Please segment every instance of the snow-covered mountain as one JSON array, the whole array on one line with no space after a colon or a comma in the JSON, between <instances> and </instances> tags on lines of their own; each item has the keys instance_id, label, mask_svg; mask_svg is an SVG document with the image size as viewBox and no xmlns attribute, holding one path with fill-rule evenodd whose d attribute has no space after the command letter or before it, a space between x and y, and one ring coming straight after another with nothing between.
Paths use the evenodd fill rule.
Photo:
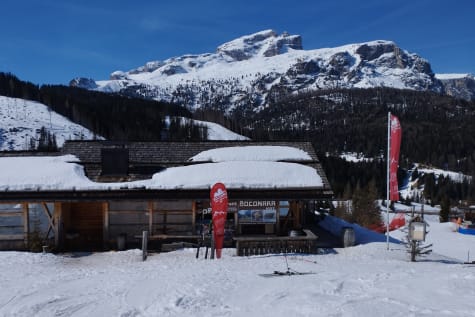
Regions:
<instances>
[{"instance_id":1,"label":"snow-covered mountain","mask_svg":"<svg viewBox=\"0 0 475 317\"><path fill-rule=\"evenodd\" d=\"M0 150L28 150L32 139L37 142L40 135L40 130L43 126L49 132L55 135L58 147L63 144L65 140L86 139L94 139L92 138L103 139L99 136L94 136L94 133L80 125L72 122L68 119L49 109L46 105L36 102L22 99L0 96Z\"/></svg>"},{"instance_id":2,"label":"snow-covered mountain","mask_svg":"<svg viewBox=\"0 0 475 317\"><path fill-rule=\"evenodd\" d=\"M111 74L109 80L96 81L91 79L79 78L73 79L70 85L107 92L119 92L124 94L181 103L191 109L207 107L228 111L239 109L248 109L257 110L268 105L274 99L290 94L328 88L366 88L383 86L397 88L443 92L445 87L435 76L428 61L415 54L399 48L394 42L381 40L337 47L311 50L303 50L302 39L299 35L279 34L272 30L267 30L245 36L220 45L215 52L196 55L186 55L170 58L164 61L151 61L140 67L127 71L116 71Z\"/></svg>"}]
</instances>

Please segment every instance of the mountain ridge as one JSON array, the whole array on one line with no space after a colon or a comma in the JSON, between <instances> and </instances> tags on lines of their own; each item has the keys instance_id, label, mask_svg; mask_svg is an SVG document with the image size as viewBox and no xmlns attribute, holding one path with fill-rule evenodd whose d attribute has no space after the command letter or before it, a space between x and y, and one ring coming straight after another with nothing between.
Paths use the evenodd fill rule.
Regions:
<instances>
[{"instance_id":1,"label":"mountain ridge","mask_svg":"<svg viewBox=\"0 0 475 317\"><path fill-rule=\"evenodd\" d=\"M387 87L423 91L428 90L439 93L449 93L453 96L470 100L475 98L475 89L469 85L457 84L458 89L448 89L453 83L453 79L439 80L432 71L430 63L418 55L402 49L392 41L380 40L344 45L339 47L304 50L301 36L286 33L278 34L271 29L243 36L218 46L215 52L193 55L184 55L167 59L163 61L152 61L128 71L116 71L111 74L109 80L99 80L76 78L71 81L70 85L90 89L183 104L190 110L209 108L224 111L228 113L243 109L258 111L268 106L271 100L287 95L314 90L338 88L362 88Z\"/></svg>"}]
</instances>

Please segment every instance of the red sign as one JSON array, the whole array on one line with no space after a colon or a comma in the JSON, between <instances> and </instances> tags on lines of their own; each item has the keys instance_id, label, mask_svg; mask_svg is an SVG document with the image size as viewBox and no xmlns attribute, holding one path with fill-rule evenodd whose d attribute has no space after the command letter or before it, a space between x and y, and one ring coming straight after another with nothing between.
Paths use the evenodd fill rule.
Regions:
<instances>
[{"instance_id":1,"label":"red sign","mask_svg":"<svg viewBox=\"0 0 475 317\"><path fill-rule=\"evenodd\" d=\"M211 188L210 197L212 211L213 233L213 237L215 242L216 256L219 259L221 256L221 252L223 247L224 237L225 223L227 214L228 202L227 192L223 183L217 183Z\"/></svg>"},{"instance_id":2,"label":"red sign","mask_svg":"<svg viewBox=\"0 0 475 317\"><path fill-rule=\"evenodd\" d=\"M401 126L399 121L396 116L390 115L390 169L389 184L390 200L395 201L399 200L398 184L397 179L397 174L399 157L401 140Z\"/></svg>"}]
</instances>

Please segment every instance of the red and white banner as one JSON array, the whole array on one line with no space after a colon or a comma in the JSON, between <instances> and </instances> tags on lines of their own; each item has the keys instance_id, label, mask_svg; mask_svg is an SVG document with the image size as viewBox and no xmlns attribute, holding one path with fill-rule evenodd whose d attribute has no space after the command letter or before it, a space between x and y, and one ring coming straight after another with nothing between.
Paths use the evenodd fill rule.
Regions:
<instances>
[{"instance_id":1,"label":"red and white banner","mask_svg":"<svg viewBox=\"0 0 475 317\"><path fill-rule=\"evenodd\" d=\"M216 252L216 257L219 259L221 256L221 252L223 247L224 237L225 224L227 215L228 201L227 192L224 184L220 183L216 183L211 189L210 193L210 197L212 212L213 234Z\"/></svg>"},{"instance_id":2,"label":"red and white banner","mask_svg":"<svg viewBox=\"0 0 475 317\"><path fill-rule=\"evenodd\" d=\"M390 200L395 201L399 200L398 184L397 177L398 164L400 151L401 137L401 126L399 121L396 116L390 115L390 164L389 186Z\"/></svg>"}]
</instances>

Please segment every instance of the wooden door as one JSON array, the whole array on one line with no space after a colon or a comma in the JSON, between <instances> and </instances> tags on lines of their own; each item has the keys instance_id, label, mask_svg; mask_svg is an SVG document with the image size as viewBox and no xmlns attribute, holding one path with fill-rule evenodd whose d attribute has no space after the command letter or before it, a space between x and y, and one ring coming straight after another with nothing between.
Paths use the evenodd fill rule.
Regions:
<instances>
[{"instance_id":1,"label":"wooden door","mask_svg":"<svg viewBox=\"0 0 475 317\"><path fill-rule=\"evenodd\" d=\"M75 251L95 251L102 250L103 246L103 204L100 202L82 202L80 203L73 203L69 204L69 208L65 208L63 212L67 213L67 221L65 221L65 246L66 250Z\"/></svg>"}]
</instances>

